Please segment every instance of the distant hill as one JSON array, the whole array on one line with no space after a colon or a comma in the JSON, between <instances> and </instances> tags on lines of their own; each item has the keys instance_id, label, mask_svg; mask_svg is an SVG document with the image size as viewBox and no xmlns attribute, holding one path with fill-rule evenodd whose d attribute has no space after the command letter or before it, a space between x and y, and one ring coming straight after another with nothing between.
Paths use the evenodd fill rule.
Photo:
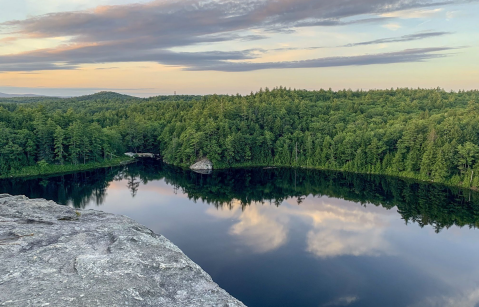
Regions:
<instances>
[{"instance_id":1,"label":"distant hill","mask_svg":"<svg viewBox=\"0 0 479 307\"><path fill-rule=\"evenodd\" d=\"M121 94L114 92L106 91L102 91L94 94L75 97L70 98L77 101L81 101L102 100L127 100L142 99L140 98L128 95Z\"/></svg>"},{"instance_id":2,"label":"distant hill","mask_svg":"<svg viewBox=\"0 0 479 307\"><path fill-rule=\"evenodd\" d=\"M166 95L154 96L147 98L141 98L109 91L102 91L97 93L88 95L72 97L61 97L34 95L18 95L0 94L0 104L28 104L32 106L35 106L40 103L48 109L57 110L66 110L70 108L78 110L83 110L88 109L97 112L104 110L114 109L118 107L118 105L127 105L147 101L155 102L164 101L191 101L200 100L209 96L193 95Z\"/></svg>"},{"instance_id":3,"label":"distant hill","mask_svg":"<svg viewBox=\"0 0 479 307\"><path fill-rule=\"evenodd\" d=\"M43 95L31 94L12 94L0 93L0 98L39 98L43 97L48 98L66 98L64 99L70 98L81 101L85 100L108 99L140 99L137 97L131 96L108 91L102 91L97 93L88 95L72 97L47 96Z\"/></svg>"},{"instance_id":4,"label":"distant hill","mask_svg":"<svg viewBox=\"0 0 479 307\"><path fill-rule=\"evenodd\" d=\"M17 102L32 102L31 98L46 99L52 98L59 99L64 99L72 101L85 101L108 100L120 100L124 101L129 100L144 100L167 101L186 101L199 100L203 98L209 96L197 95L166 95L152 96L148 98L141 98L129 95L122 94L110 91L102 91L97 93L88 95L68 97L64 96L50 96L31 94L12 94L0 93L0 98L15 98L19 99L24 98L29 98L28 101L14 101ZM15 102L11 100L10 102ZM3 102L7 102L6 100Z\"/></svg>"},{"instance_id":5,"label":"distant hill","mask_svg":"<svg viewBox=\"0 0 479 307\"><path fill-rule=\"evenodd\" d=\"M127 101L125 100L132 101L139 100L143 101L147 100L162 101L186 101L199 100L206 96L198 95L164 95L154 96L147 98L143 98L127 95L109 91L102 91L94 94L75 97L71 97L70 99L76 101L84 101L107 100L118 100Z\"/></svg>"},{"instance_id":6,"label":"distant hill","mask_svg":"<svg viewBox=\"0 0 479 307\"><path fill-rule=\"evenodd\" d=\"M24 97L44 97L46 96L31 94L12 94L0 93L0 98L7 98Z\"/></svg>"}]
</instances>

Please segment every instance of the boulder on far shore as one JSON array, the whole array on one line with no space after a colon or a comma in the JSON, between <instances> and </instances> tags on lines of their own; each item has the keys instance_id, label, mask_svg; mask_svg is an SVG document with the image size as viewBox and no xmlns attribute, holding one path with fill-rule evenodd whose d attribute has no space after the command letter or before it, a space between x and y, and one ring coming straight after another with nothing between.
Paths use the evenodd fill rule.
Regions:
<instances>
[{"instance_id":1,"label":"boulder on far shore","mask_svg":"<svg viewBox=\"0 0 479 307\"><path fill-rule=\"evenodd\" d=\"M190 169L196 171L203 171L207 170L209 171L213 170L213 163L209 160L205 158L198 162L190 166Z\"/></svg>"}]
</instances>

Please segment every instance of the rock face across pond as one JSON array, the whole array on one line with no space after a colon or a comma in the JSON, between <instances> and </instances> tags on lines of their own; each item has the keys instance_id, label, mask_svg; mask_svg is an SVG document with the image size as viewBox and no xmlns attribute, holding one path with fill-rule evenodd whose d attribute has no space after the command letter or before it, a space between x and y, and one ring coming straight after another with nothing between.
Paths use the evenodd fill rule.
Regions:
<instances>
[{"instance_id":1,"label":"rock face across pond","mask_svg":"<svg viewBox=\"0 0 479 307\"><path fill-rule=\"evenodd\" d=\"M0 306L216 306L244 306L241 302L232 297L212 281L211 277L167 239L126 217L90 210L78 210L41 199L29 199L23 196L0 195Z\"/></svg>"},{"instance_id":2,"label":"rock face across pond","mask_svg":"<svg viewBox=\"0 0 479 307\"><path fill-rule=\"evenodd\" d=\"M204 159L190 166L190 169L197 171L211 171L213 168L213 164L210 160L206 159Z\"/></svg>"}]
</instances>

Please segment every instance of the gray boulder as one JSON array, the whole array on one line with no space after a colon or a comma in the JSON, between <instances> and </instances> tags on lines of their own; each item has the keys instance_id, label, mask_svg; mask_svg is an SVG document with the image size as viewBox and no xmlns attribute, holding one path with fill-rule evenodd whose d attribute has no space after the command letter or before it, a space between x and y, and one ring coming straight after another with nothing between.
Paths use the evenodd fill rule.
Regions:
<instances>
[{"instance_id":1,"label":"gray boulder","mask_svg":"<svg viewBox=\"0 0 479 307\"><path fill-rule=\"evenodd\" d=\"M203 170L211 171L213 168L213 164L210 160L206 159L202 159L202 160L190 166L190 169L197 171L205 171Z\"/></svg>"},{"instance_id":2,"label":"gray boulder","mask_svg":"<svg viewBox=\"0 0 479 307\"><path fill-rule=\"evenodd\" d=\"M134 158L155 158L156 156L155 154L151 153L136 153L128 152L124 154L126 155L126 156Z\"/></svg>"},{"instance_id":3,"label":"gray boulder","mask_svg":"<svg viewBox=\"0 0 479 307\"><path fill-rule=\"evenodd\" d=\"M41 199L29 199L23 196L0 195L0 306L216 306L244 306L241 302L232 297L212 281L211 277L167 239L126 217L90 210L78 210Z\"/></svg>"}]
</instances>

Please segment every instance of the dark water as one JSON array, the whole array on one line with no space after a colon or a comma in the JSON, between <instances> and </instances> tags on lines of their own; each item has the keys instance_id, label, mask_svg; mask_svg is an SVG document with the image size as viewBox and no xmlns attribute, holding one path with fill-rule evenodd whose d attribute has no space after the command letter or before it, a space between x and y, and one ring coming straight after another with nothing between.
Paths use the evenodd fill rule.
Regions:
<instances>
[{"instance_id":1,"label":"dark water","mask_svg":"<svg viewBox=\"0 0 479 307\"><path fill-rule=\"evenodd\" d=\"M284 169L219 171L209 175L203 175L145 160L134 165L42 179L29 180L0 181L0 193L23 194L32 198L41 197L74 207L89 208L127 215L170 239L209 273L218 284L249 306L479 306L479 215L479 194L440 186L412 183L392 178L313 171Z\"/></svg>"}]
</instances>

